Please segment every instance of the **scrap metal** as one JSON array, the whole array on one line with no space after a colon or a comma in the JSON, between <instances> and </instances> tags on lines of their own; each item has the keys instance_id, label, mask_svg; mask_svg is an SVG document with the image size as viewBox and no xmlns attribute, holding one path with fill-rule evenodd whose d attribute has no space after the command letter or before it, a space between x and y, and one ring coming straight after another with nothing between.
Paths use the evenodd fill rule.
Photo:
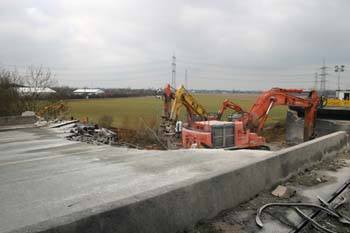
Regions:
<instances>
[{"instance_id":1,"label":"scrap metal","mask_svg":"<svg viewBox=\"0 0 350 233\"><path fill-rule=\"evenodd\" d=\"M319 213L323 212L328 214L334 217L341 223L345 224L350 225L350 218L344 215L335 209L337 208L346 202L346 198L339 195L343 192L350 186L350 180L345 183L337 190L335 191L327 201L323 200L321 197L317 196L318 200L320 201L321 205L314 204L310 203L269 203L264 205L258 209L256 217L256 224L260 227L264 227L260 217L264 209L272 206L291 207L296 211L298 215L302 217L304 220L297 228L293 233L300 232L310 222L314 227L322 232L331 233L335 232L326 228L318 223L315 218ZM309 216L299 209L298 207L310 208L317 209L314 213ZM335 204L331 204L337 197L341 198L339 202Z\"/></svg>"}]
</instances>

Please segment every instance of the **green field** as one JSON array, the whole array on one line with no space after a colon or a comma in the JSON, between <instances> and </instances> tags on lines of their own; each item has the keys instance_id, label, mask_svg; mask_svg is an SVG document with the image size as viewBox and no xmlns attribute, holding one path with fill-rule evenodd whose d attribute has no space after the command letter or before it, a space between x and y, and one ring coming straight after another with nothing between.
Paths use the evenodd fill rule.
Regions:
<instances>
[{"instance_id":1,"label":"green field","mask_svg":"<svg viewBox=\"0 0 350 233\"><path fill-rule=\"evenodd\" d=\"M76 100L69 101L68 104L70 108L70 115L77 119L81 119L83 117L88 117L90 122L98 122L99 118L105 115L109 115L113 117L113 121L112 125L116 127L129 128L139 128L142 124L142 119L148 124L152 126L160 121L162 113L163 104L162 100L151 97L137 97L133 98L122 98L100 99ZM239 105L245 110L248 110L258 96L255 95L195 95L196 98L208 112L217 112L220 108L221 104L225 98L229 98ZM286 112L286 106L278 106L280 107L273 108L270 114L267 124L282 122L285 120ZM186 112L185 108L182 108L180 118L184 121ZM228 109L222 119L225 120L231 111Z\"/></svg>"}]
</instances>

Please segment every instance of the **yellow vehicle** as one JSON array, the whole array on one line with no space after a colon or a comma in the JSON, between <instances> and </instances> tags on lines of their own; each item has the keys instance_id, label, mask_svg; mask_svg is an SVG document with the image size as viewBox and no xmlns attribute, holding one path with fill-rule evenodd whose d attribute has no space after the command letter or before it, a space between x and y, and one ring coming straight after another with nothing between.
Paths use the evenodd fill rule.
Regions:
<instances>
[{"instance_id":1,"label":"yellow vehicle","mask_svg":"<svg viewBox=\"0 0 350 233\"><path fill-rule=\"evenodd\" d=\"M43 107L38 111L35 114L46 119L51 119L59 117L62 117L69 112L69 110L65 102L64 101L60 101Z\"/></svg>"},{"instance_id":2,"label":"yellow vehicle","mask_svg":"<svg viewBox=\"0 0 350 233\"><path fill-rule=\"evenodd\" d=\"M337 90L336 93L336 98L332 98L322 97L322 107L350 107L350 90Z\"/></svg>"}]
</instances>

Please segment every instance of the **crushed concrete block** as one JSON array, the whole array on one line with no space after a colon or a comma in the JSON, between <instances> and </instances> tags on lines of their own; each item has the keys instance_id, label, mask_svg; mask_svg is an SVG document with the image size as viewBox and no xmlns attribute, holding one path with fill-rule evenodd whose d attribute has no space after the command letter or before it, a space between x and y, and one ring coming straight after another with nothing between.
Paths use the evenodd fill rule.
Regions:
<instances>
[{"instance_id":1,"label":"crushed concrete block","mask_svg":"<svg viewBox=\"0 0 350 233\"><path fill-rule=\"evenodd\" d=\"M272 192L272 196L273 195L277 197L285 198L289 198L295 195L296 191L296 190L286 187L287 186L278 185L278 187Z\"/></svg>"},{"instance_id":2,"label":"crushed concrete block","mask_svg":"<svg viewBox=\"0 0 350 233\"><path fill-rule=\"evenodd\" d=\"M34 124L38 127L43 127L48 125L50 123L45 120L41 119L39 120Z\"/></svg>"},{"instance_id":3,"label":"crushed concrete block","mask_svg":"<svg viewBox=\"0 0 350 233\"><path fill-rule=\"evenodd\" d=\"M35 116L36 114L32 111L26 111L22 113L21 116Z\"/></svg>"}]
</instances>

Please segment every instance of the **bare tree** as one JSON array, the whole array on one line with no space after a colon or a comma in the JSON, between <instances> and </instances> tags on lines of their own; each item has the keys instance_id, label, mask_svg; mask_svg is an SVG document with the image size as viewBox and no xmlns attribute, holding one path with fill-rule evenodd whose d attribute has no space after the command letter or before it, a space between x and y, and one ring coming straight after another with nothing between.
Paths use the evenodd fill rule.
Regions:
<instances>
[{"instance_id":1,"label":"bare tree","mask_svg":"<svg viewBox=\"0 0 350 233\"><path fill-rule=\"evenodd\" d=\"M23 85L28 88L28 92L22 93L22 99L24 102L26 110L36 111L45 104L42 100L41 102L38 100L44 99L48 94L44 92L47 88L51 87L56 84L56 81L52 78L52 74L50 69L44 69L42 66L38 67L31 66L25 71L25 75L20 79Z\"/></svg>"},{"instance_id":2,"label":"bare tree","mask_svg":"<svg viewBox=\"0 0 350 233\"><path fill-rule=\"evenodd\" d=\"M44 69L41 67L37 68L32 66L25 70L24 75L20 75L16 68L12 71L7 69L0 69L0 115L4 116L7 115L15 115L19 114L24 111L28 110L33 111L38 111L43 105L48 104L43 101L48 96L44 92L46 88L50 87L56 83L52 76L52 72L48 69ZM26 91L19 89L22 87L26 88Z\"/></svg>"}]
</instances>

